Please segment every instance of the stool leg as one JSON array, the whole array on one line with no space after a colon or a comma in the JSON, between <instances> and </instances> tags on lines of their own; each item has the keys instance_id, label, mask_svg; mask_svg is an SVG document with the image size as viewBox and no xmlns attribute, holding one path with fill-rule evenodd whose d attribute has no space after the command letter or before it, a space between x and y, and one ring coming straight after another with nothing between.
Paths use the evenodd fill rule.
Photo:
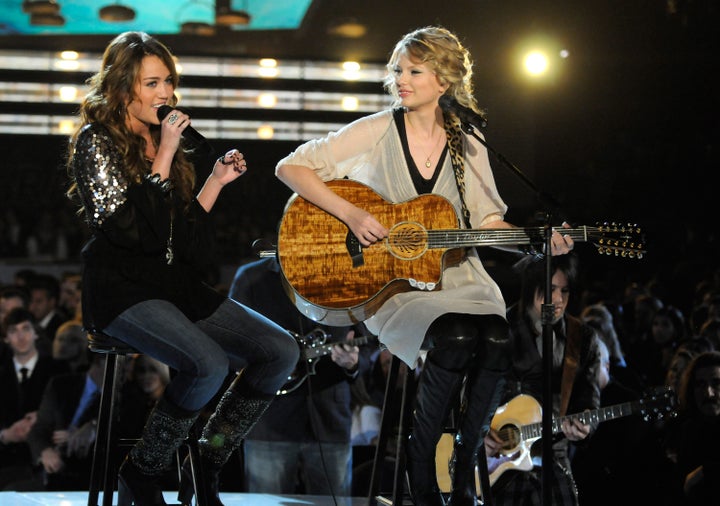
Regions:
<instances>
[{"instance_id":1,"label":"stool leg","mask_svg":"<svg viewBox=\"0 0 720 506\"><path fill-rule=\"evenodd\" d=\"M97 430L90 479L88 502L88 506L98 506L99 491L101 486L105 487L106 481L108 458L111 448L111 440L110 435L112 416L113 394L117 368L117 354L108 353L104 371L100 405L97 420ZM104 489L103 504L108 490Z\"/></svg>"},{"instance_id":2,"label":"stool leg","mask_svg":"<svg viewBox=\"0 0 720 506\"><path fill-rule=\"evenodd\" d=\"M115 446L116 435L114 431L114 426L117 419L117 402L118 392L122 384L122 375L124 372L125 354L114 354L115 360L115 365L113 373L113 382L110 391L109 415L108 420L107 445L105 455L105 476L103 490L103 506L113 506L113 493L117 484L117 470L115 464L115 454L113 450Z\"/></svg>"},{"instance_id":3,"label":"stool leg","mask_svg":"<svg viewBox=\"0 0 720 506\"><path fill-rule=\"evenodd\" d=\"M387 379L381 419L381 425L378 437L369 488L369 493L368 502L369 506L373 506L377 504L377 496L380 490L380 480L382 473L391 421L390 412L391 407L395 402L395 387L397 380L400 362L398 358L393 356Z\"/></svg>"},{"instance_id":4,"label":"stool leg","mask_svg":"<svg viewBox=\"0 0 720 506\"><path fill-rule=\"evenodd\" d=\"M481 504L484 506L493 506L493 504L489 479L489 474L487 458L484 444L480 444L477 454L477 464L479 476L479 484L478 497L481 498Z\"/></svg>"},{"instance_id":5,"label":"stool leg","mask_svg":"<svg viewBox=\"0 0 720 506\"><path fill-rule=\"evenodd\" d=\"M405 489L404 485L406 477L405 452L411 420L412 406L413 400L410 396L414 389L411 386L414 379L412 371L408 369L406 364L403 363L399 366L405 368L405 376L402 390L400 414L396 452L396 461L393 491L393 505L400 505L404 504Z\"/></svg>"}]
</instances>

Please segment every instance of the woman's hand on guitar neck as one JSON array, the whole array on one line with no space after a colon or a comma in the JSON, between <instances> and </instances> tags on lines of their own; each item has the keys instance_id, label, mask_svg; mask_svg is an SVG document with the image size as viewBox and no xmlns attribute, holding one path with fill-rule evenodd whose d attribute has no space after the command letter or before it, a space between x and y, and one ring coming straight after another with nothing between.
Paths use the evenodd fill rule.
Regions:
<instances>
[{"instance_id":1,"label":"woman's hand on guitar neck","mask_svg":"<svg viewBox=\"0 0 720 506\"><path fill-rule=\"evenodd\" d=\"M569 253L574 247L574 242L572 238L568 234L563 235L556 231L553 231L551 239L551 252L553 256L565 254ZM566 221L562 225L563 228L572 228Z\"/></svg>"}]
</instances>

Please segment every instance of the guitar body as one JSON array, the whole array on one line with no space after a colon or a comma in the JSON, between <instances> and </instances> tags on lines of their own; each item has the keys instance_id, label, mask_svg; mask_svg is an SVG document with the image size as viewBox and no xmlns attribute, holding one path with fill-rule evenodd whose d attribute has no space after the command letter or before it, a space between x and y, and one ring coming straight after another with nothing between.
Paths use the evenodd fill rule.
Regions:
<instances>
[{"instance_id":1,"label":"guitar body","mask_svg":"<svg viewBox=\"0 0 720 506\"><path fill-rule=\"evenodd\" d=\"M488 457L489 481L492 486L504 472L511 469L515 470L528 471L533 468L531 453L532 444L540 438L536 437L524 439L521 434L521 428L525 425L542 422L542 408L535 398L529 395L522 394L515 397L506 404L498 408L491 422L491 428L502 434L503 439L507 439L507 443L503 447L498 457Z\"/></svg>"},{"instance_id":2,"label":"guitar body","mask_svg":"<svg viewBox=\"0 0 720 506\"><path fill-rule=\"evenodd\" d=\"M374 314L382 304L395 294L417 289L411 280L426 283L422 287L440 288L441 276L448 248L429 248L427 229L457 229L459 223L453 205L442 196L428 194L397 204L390 203L366 185L350 180L335 180L326 183L334 192L371 213L382 223L391 229L391 238L366 248L361 247L344 223L296 194L289 200L279 227L277 253L284 278L286 291L298 309L313 320L335 326L351 325L365 320ZM461 255L453 255L454 261L458 261Z\"/></svg>"}]
</instances>

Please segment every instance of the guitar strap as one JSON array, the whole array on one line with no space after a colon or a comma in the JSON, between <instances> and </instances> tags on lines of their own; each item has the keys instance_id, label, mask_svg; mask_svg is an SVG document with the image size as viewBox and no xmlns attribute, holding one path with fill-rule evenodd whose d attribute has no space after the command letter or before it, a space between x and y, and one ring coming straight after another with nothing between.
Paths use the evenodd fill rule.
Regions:
<instances>
[{"instance_id":1,"label":"guitar strap","mask_svg":"<svg viewBox=\"0 0 720 506\"><path fill-rule=\"evenodd\" d=\"M472 228L470 222L470 214L465 202L464 160L463 153L463 135L460 120L450 115L444 115L444 127L447 135L448 147L462 208L462 217L465 225L468 229Z\"/></svg>"},{"instance_id":2,"label":"guitar strap","mask_svg":"<svg viewBox=\"0 0 720 506\"><path fill-rule=\"evenodd\" d=\"M568 315L565 320L566 324L566 346L561 380L560 403L560 417L566 415L573 383L576 376L579 361L580 351L580 322L576 319Z\"/></svg>"}]
</instances>

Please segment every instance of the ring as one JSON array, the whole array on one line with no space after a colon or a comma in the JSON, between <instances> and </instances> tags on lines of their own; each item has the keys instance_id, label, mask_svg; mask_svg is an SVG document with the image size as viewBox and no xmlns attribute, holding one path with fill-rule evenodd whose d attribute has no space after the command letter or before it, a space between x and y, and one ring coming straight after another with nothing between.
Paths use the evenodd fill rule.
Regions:
<instances>
[{"instance_id":1,"label":"ring","mask_svg":"<svg viewBox=\"0 0 720 506\"><path fill-rule=\"evenodd\" d=\"M176 113L174 113L170 115L168 119L168 124L172 125L176 122L178 118L178 114Z\"/></svg>"}]
</instances>

